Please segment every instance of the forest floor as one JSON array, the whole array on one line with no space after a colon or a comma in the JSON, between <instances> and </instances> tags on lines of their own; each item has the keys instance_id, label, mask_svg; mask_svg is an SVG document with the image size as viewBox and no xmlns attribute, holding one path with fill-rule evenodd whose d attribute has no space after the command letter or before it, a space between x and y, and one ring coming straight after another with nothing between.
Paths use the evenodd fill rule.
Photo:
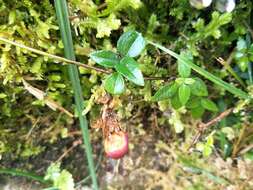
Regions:
<instances>
[{"instance_id":1,"label":"forest floor","mask_svg":"<svg viewBox=\"0 0 253 190\"><path fill-rule=\"evenodd\" d=\"M233 159L229 158L225 160L215 150L213 155L207 158L203 158L193 149L189 151L184 148L185 142L173 142L169 130L165 128L155 128L151 126L141 127L136 127L130 124L128 129L130 144L130 149L129 154L122 159L116 161L106 158L103 151L101 138L92 138L99 136L99 132L92 131L91 138L96 139L92 142L93 146L93 151L99 153L94 155L94 159L98 167L97 172L101 189L118 190L116 189L143 190L183 190L187 189L192 190L204 189L245 190L253 190L253 167L252 162L239 158ZM68 138L48 147L41 155L29 160L18 160L10 162L7 161L1 164L8 165L14 168L29 168L36 173L42 175L50 164L60 158L78 137L74 138ZM81 188L80 181L89 175L86 166L86 160L83 159L84 151L80 144L67 154L62 160L62 168L66 169L72 173L77 186L77 190L90 189L90 180L86 179ZM23 178L2 176L0 190L41 190L42 186Z\"/></svg>"}]
</instances>

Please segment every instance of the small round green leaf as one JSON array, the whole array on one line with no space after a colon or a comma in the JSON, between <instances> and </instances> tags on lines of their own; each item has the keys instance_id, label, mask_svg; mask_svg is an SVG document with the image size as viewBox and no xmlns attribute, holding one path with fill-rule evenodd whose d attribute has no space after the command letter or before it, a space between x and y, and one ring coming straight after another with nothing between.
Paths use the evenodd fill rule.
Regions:
<instances>
[{"instance_id":1,"label":"small round green leaf","mask_svg":"<svg viewBox=\"0 0 253 190\"><path fill-rule=\"evenodd\" d=\"M205 109L216 112L218 111L218 109L215 103L212 101L208 99L202 98L201 100L201 104Z\"/></svg>"},{"instance_id":2,"label":"small round green leaf","mask_svg":"<svg viewBox=\"0 0 253 190\"><path fill-rule=\"evenodd\" d=\"M196 119L201 117L203 114L205 110L204 109L202 106L198 106L196 107L191 109L191 113L194 119L195 118Z\"/></svg>"},{"instance_id":3,"label":"small round green leaf","mask_svg":"<svg viewBox=\"0 0 253 190\"><path fill-rule=\"evenodd\" d=\"M141 71L138 64L133 58L129 57L124 57L120 62L119 64L115 65L115 67L116 71L123 75L125 77L130 81L140 86L144 86L144 79Z\"/></svg>"},{"instance_id":4,"label":"small round green leaf","mask_svg":"<svg viewBox=\"0 0 253 190\"><path fill-rule=\"evenodd\" d=\"M124 92L124 80L122 76L120 76L122 75L118 73L114 73L110 75L106 78L105 83L105 87L106 91L107 91L112 94L120 94Z\"/></svg>"},{"instance_id":5,"label":"small round green leaf","mask_svg":"<svg viewBox=\"0 0 253 190\"><path fill-rule=\"evenodd\" d=\"M178 88L178 84L176 83L172 83L174 84L168 84L160 88L155 94L152 98L152 101L160 101L168 99L172 97L176 92Z\"/></svg>"},{"instance_id":6,"label":"small round green leaf","mask_svg":"<svg viewBox=\"0 0 253 190\"><path fill-rule=\"evenodd\" d=\"M187 102L186 107L191 109L194 108L201 106L200 99L200 98L195 96L195 97L192 98Z\"/></svg>"},{"instance_id":7,"label":"small round green leaf","mask_svg":"<svg viewBox=\"0 0 253 190\"><path fill-rule=\"evenodd\" d=\"M103 50L99 51L96 51L90 54L90 58L98 64L108 68L112 68L113 67L117 64L119 63L119 59L117 54L111 51Z\"/></svg>"},{"instance_id":8,"label":"small round green leaf","mask_svg":"<svg viewBox=\"0 0 253 190\"><path fill-rule=\"evenodd\" d=\"M125 32L119 39L117 43L117 48L120 53L125 56L134 57L138 56L143 50L144 49L146 44L145 40L142 36L141 33L139 33L135 31L127 31L129 32Z\"/></svg>"},{"instance_id":9,"label":"small round green leaf","mask_svg":"<svg viewBox=\"0 0 253 190\"><path fill-rule=\"evenodd\" d=\"M179 99L178 94L176 94L172 97L171 102L171 104L174 109L180 109L178 108L182 107L182 105Z\"/></svg>"},{"instance_id":10,"label":"small round green leaf","mask_svg":"<svg viewBox=\"0 0 253 190\"><path fill-rule=\"evenodd\" d=\"M182 105L185 105L189 99L190 98L191 90L189 86L184 84L183 84L179 87L178 96L179 94L179 99Z\"/></svg>"},{"instance_id":11,"label":"small round green leaf","mask_svg":"<svg viewBox=\"0 0 253 190\"><path fill-rule=\"evenodd\" d=\"M191 89L191 93L194 95L199 96L207 96L208 94L207 88L205 84L201 79L196 77L197 78L192 78L196 81L194 83L190 85Z\"/></svg>"}]
</instances>

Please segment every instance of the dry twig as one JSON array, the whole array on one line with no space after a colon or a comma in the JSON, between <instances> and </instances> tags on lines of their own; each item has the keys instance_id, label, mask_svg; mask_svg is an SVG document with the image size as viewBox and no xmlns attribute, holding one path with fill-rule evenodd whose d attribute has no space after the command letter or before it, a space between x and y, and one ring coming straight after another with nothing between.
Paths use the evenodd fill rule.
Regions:
<instances>
[{"instance_id":1,"label":"dry twig","mask_svg":"<svg viewBox=\"0 0 253 190\"><path fill-rule=\"evenodd\" d=\"M38 99L40 100L44 100L45 104L50 108L55 111L57 109L71 117L74 117L74 115L60 105L56 102L45 96L46 93L41 90L34 87L28 83L24 80L23 79L23 83L24 87L27 91Z\"/></svg>"},{"instance_id":2,"label":"dry twig","mask_svg":"<svg viewBox=\"0 0 253 190\"><path fill-rule=\"evenodd\" d=\"M65 151L64 152L57 160L56 162L60 162L64 157L66 157L69 152L70 152L76 147L81 144L82 144L82 140L81 139L77 139L79 140L74 141L71 147L69 148Z\"/></svg>"},{"instance_id":3,"label":"dry twig","mask_svg":"<svg viewBox=\"0 0 253 190\"><path fill-rule=\"evenodd\" d=\"M206 129L215 124L219 122L230 114L233 110L233 108L229 108L231 109L228 109L218 115L218 116L206 123L201 123L198 127L198 131L196 135L194 137L192 142L187 150L188 150L197 143L199 139Z\"/></svg>"}]
</instances>

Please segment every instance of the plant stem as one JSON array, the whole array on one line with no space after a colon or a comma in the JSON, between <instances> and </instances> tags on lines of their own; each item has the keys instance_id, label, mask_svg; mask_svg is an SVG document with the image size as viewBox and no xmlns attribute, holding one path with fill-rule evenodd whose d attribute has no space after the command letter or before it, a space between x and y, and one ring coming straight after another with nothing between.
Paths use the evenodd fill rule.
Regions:
<instances>
[{"instance_id":1,"label":"plant stem","mask_svg":"<svg viewBox=\"0 0 253 190\"><path fill-rule=\"evenodd\" d=\"M249 80L250 84L253 84L252 71L252 62L249 61L248 64L248 72Z\"/></svg>"},{"instance_id":2,"label":"plant stem","mask_svg":"<svg viewBox=\"0 0 253 190\"><path fill-rule=\"evenodd\" d=\"M76 106L79 118L83 139L85 145L86 157L87 157L89 170L93 185L93 189L97 190L98 186L96 174L93 160L92 155L92 148L90 142L88 126L88 123L86 117L82 115L83 106L83 102L82 91L80 82L78 69L76 65L68 65L69 77L70 77L74 92ZM64 53L66 58L68 59L75 60L75 57L73 44L70 25L69 21L68 10L66 0L55 0L55 5L56 13L59 25L64 46Z\"/></svg>"},{"instance_id":3,"label":"plant stem","mask_svg":"<svg viewBox=\"0 0 253 190\"><path fill-rule=\"evenodd\" d=\"M87 65L77 61L68 59L55 55L50 54L46 52L40 51L42 50L35 49L19 43L12 41L2 37L0 37L0 41L2 41L9 44L22 48L35 53L41 55L46 56L53 59L63 62L64 62L75 65L89 69L92 69L103 73L110 74L111 72L100 68Z\"/></svg>"},{"instance_id":4,"label":"plant stem","mask_svg":"<svg viewBox=\"0 0 253 190\"><path fill-rule=\"evenodd\" d=\"M195 71L209 80L223 88L233 94L239 97L244 99L248 99L252 97L250 95L245 92L226 82L225 82L219 78L212 74L200 67L195 64L189 60L182 57L178 54L171 50L159 44L150 41L147 42L155 47L160 49L178 60L189 66Z\"/></svg>"},{"instance_id":5,"label":"plant stem","mask_svg":"<svg viewBox=\"0 0 253 190\"><path fill-rule=\"evenodd\" d=\"M222 58L220 57L216 59L219 63L223 65L226 70L245 88L246 88L246 86L243 81L232 68L230 65L234 53L232 52L226 61Z\"/></svg>"},{"instance_id":6,"label":"plant stem","mask_svg":"<svg viewBox=\"0 0 253 190\"><path fill-rule=\"evenodd\" d=\"M39 182L43 184L48 184L48 181L44 180L45 179L41 176L38 176L32 173L28 172L26 172L14 169L6 169L0 168L0 174L6 174L15 176L19 176L29 178Z\"/></svg>"}]
</instances>

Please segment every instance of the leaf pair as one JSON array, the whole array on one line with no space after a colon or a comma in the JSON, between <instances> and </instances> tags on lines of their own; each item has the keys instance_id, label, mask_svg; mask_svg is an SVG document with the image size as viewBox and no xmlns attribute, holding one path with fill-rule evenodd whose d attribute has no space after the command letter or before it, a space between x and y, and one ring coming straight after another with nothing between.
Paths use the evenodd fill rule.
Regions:
<instances>
[{"instance_id":1,"label":"leaf pair","mask_svg":"<svg viewBox=\"0 0 253 190\"><path fill-rule=\"evenodd\" d=\"M184 106L191 111L192 115L197 118L201 116L204 113L205 109L211 111L215 112L219 110L218 109L215 103L205 97L209 94L208 93L206 86L203 81L199 78L195 77L196 78L179 78L174 82L170 84L168 84L160 88L155 94L152 98L153 101L161 101L170 99L172 107L175 109L179 109L180 107Z\"/></svg>"},{"instance_id":2,"label":"leaf pair","mask_svg":"<svg viewBox=\"0 0 253 190\"><path fill-rule=\"evenodd\" d=\"M123 34L119 39L117 43L117 47L118 53L115 53L111 51L105 50L97 51L90 54L91 59L101 66L108 68L113 68L117 71L107 77L105 81L105 88L109 93L114 94L119 94L123 93L124 89L124 82L123 75L127 79L135 84L140 86L144 86L144 79L141 71L138 64L133 57L137 56L142 52L145 47L146 42L140 33L134 31L130 31Z\"/></svg>"}]
</instances>

